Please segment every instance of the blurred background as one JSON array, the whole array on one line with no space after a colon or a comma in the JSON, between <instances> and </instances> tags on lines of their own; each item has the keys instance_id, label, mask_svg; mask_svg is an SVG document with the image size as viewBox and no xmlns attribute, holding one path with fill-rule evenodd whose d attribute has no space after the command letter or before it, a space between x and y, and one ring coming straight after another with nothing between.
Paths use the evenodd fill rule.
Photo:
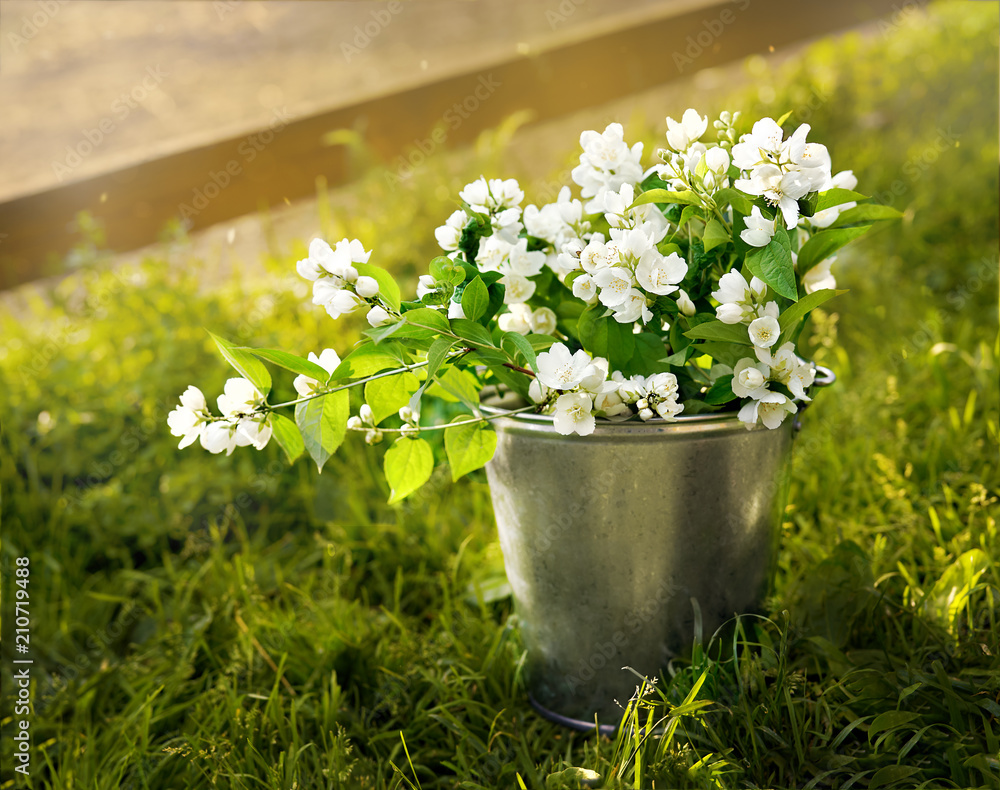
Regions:
<instances>
[{"instance_id":1,"label":"blurred background","mask_svg":"<svg viewBox=\"0 0 1000 790\"><path fill-rule=\"evenodd\" d=\"M423 786L515 786L515 772L539 784L569 763L607 770L607 753L532 717L519 684L519 649L484 477L453 483L442 468L417 498L389 507L378 451L350 442L320 476L304 460L289 468L275 446L226 458L176 446L165 417L189 383L214 398L229 375L205 329L244 345L345 353L363 326L317 312L293 266L313 237L356 237L409 288L437 250L432 231L449 216L462 186L480 175L519 178L529 202L552 202L577 160L579 132L619 120L650 157L664 140L665 120L691 106L712 117L724 109L812 124L810 139L827 143L836 170L853 169L861 191L904 212L904 220L840 254L833 271L848 293L815 314L804 351L841 379L809 408L796 451L773 614L795 684L787 698L772 674L767 727L736 711L704 724L703 740L660 766L667 781L723 786L837 786L888 768L876 786L988 785L996 779L996 710L979 703L1000 693L997 659L998 323L998 4L845 1L804 6L791 0L467 2L121 2L2 0L0 15L0 568L3 573L3 788L12 786L10 603L16 557L31 559L35 787L137 787L253 786L400 786L403 735ZM903 700L927 731L908 748L877 748L854 720L896 710ZM805 745L765 734L822 715ZM709 747L724 764L718 777L700 763ZM291 378L275 377L278 394L292 394ZM875 672L881 685L850 685Z\"/></svg>"}]
</instances>

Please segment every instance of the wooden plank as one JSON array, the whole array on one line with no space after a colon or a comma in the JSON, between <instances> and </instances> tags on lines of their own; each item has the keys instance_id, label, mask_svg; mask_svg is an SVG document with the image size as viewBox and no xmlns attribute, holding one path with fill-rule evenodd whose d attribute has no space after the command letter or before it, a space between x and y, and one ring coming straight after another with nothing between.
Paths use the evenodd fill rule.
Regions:
<instances>
[{"instance_id":1,"label":"wooden plank","mask_svg":"<svg viewBox=\"0 0 1000 790\"><path fill-rule=\"evenodd\" d=\"M798 41L864 23L892 9L890 0L847 0L839 3L811 4L805 14L800 0L739 0L668 16L647 19L626 28L594 35L586 40L564 42L544 52L513 57L484 68L345 107L318 108L306 117L288 119L276 112L268 128L136 164L62 186L0 202L0 289L59 272L62 259L77 240L69 230L78 211L87 210L105 225L108 247L120 252L151 244L171 218L183 217L197 230L272 205L314 195L317 175L324 175L331 186L346 183L352 177L344 148L323 143L331 129L357 128L377 155L390 162L416 164L442 148L466 144L516 111L530 109L538 122L626 96L756 52L772 51Z\"/></svg>"}]
</instances>

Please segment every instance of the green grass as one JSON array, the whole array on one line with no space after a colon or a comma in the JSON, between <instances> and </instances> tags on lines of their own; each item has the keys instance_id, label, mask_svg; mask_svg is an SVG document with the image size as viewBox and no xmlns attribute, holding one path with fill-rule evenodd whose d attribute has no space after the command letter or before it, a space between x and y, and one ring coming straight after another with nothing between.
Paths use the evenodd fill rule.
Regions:
<instances>
[{"instance_id":1,"label":"green grass","mask_svg":"<svg viewBox=\"0 0 1000 790\"><path fill-rule=\"evenodd\" d=\"M776 586L767 621L744 620L727 644L704 644L627 717L637 724L669 717L670 737L644 739L625 726L616 741L568 732L539 720L526 703L516 616L508 599L483 594L503 572L487 490L481 475L452 485L444 468L416 498L388 507L377 456L357 441L319 476L305 462L288 469L275 447L223 457L177 449L165 416L187 383L216 393L228 375L203 328L252 344L305 350L348 346L352 337L318 310L300 309L307 290L290 272L301 249L268 262L275 276L200 293L197 261L174 267L154 259L125 274L89 267L34 303L28 318L0 317L0 514L3 530L2 787L12 782L12 596L16 556L31 557L33 788L518 787L574 787L581 768L599 772L608 787L997 787L1000 782L1000 581L998 540L997 143L996 7L964 3L935 7L886 35L821 42L731 105L778 115L818 91L826 98L810 114L814 138L829 141L835 166L849 162L866 188L907 212L907 220L839 260L837 276L852 292L815 320L811 349L841 379L807 410L797 448ZM482 169L498 176L500 145L461 168L435 162L390 195L377 169L360 182L350 215L323 214L330 236L358 235L405 279L434 254L432 230L451 210L437 186L459 187ZM954 124L960 146L936 147L934 129Z\"/></svg>"}]
</instances>

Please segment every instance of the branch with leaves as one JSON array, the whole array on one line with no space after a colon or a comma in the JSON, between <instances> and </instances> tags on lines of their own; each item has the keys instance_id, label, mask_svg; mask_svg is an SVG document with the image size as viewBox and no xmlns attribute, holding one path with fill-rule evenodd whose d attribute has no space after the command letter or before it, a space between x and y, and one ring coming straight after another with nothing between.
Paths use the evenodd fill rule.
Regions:
<instances>
[{"instance_id":1,"label":"branch with leaves","mask_svg":"<svg viewBox=\"0 0 1000 790\"><path fill-rule=\"evenodd\" d=\"M307 452L320 470L351 432L374 444L392 438L383 466L396 502L425 483L435 466L435 445L423 436L439 430L454 479L486 464L497 446L492 422L503 414L482 412L480 396L487 388L509 393L522 403L509 414L550 413L557 432L589 435L601 419L676 420L695 413L732 412L749 428L776 428L808 398L816 368L798 355L798 341L810 312L840 293L829 265L839 248L900 214L854 191L858 182L851 171L833 172L826 147L806 140L810 128L803 124L786 137L781 120L761 119L746 131L738 114L723 113L713 124L717 140L706 142L708 119L689 109L679 121L667 117L667 145L644 170L641 143L629 147L620 124L582 134L583 153L572 177L581 194L575 199L568 184L553 204L522 206L524 194L515 180L477 178L459 194L458 208L434 234L444 254L430 261L412 299L406 301L390 272L372 264L361 241L345 239L332 246L317 238L296 270L313 285L313 302L334 317L363 312L370 327L361 342L342 359L333 348L304 358L282 350L239 347L215 336L219 351L237 372L218 399L220 415L212 414L201 391L190 386L167 421L183 447L198 441L211 452L231 452L238 446L264 447L273 436L292 462ZM272 404L269 364L293 373L297 398ZM463 412L449 422L421 423L421 412L428 398Z\"/></svg>"}]
</instances>

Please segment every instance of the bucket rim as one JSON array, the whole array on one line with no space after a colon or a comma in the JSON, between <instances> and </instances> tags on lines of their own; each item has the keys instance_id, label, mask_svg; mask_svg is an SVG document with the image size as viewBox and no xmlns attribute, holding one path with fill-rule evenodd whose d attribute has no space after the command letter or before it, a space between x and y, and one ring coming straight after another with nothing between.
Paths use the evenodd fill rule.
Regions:
<instances>
[{"instance_id":1,"label":"bucket rim","mask_svg":"<svg viewBox=\"0 0 1000 790\"><path fill-rule=\"evenodd\" d=\"M686 415L682 414L671 420L657 417L644 422L634 415L624 421L597 417L595 433L639 433L688 432L696 430L721 430L741 428L747 430L735 411ZM545 431L554 429L554 416L529 412L511 413L512 409L524 403L519 397L510 392L498 393L480 404L481 411L492 417L494 424L505 422L512 423L523 429ZM836 381L836 375L828 368L817 366L817 377L813 387L828 387ZM809 403L798 403L800 412Z\"/></svg>"}]
</instances>

